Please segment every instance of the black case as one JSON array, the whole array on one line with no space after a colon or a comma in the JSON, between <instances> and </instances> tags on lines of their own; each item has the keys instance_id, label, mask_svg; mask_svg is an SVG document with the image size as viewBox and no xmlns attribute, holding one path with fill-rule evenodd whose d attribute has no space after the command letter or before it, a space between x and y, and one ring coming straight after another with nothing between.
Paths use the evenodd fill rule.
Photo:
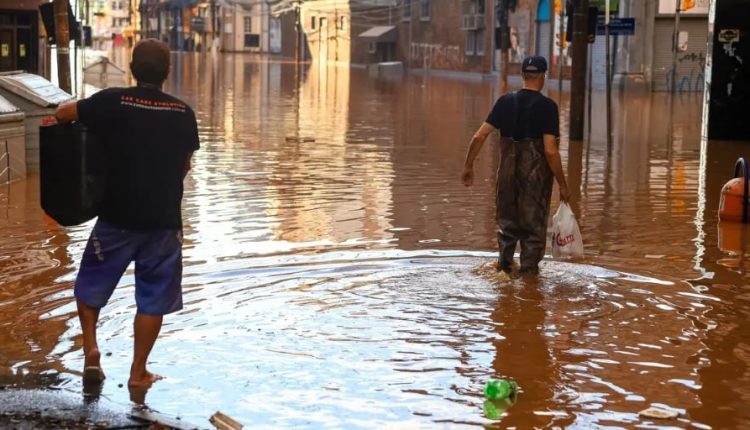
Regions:
<instances>
[{"instance_id":1,"label":"black case","mask_svg":"<svg viewBox=\"0 0 750 430\"><path fill-rule=\"evenodd\" d=\"M106 186L106 172L101 147L95 135L80 123L46 125L40 127L40 180L41 206L50 217L63 226L72 226L82 224L97 216L97 210Z\"/></svg>"}]
</instances>

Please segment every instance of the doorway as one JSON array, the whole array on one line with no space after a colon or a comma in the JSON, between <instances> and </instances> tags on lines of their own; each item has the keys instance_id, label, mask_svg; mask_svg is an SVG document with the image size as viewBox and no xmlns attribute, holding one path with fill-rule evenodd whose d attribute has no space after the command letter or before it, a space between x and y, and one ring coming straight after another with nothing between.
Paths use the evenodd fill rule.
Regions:
<instances>
[{"instance_id":1,"label":"doorway","mask_svg":"<svg viewBox=\"0 0 750 430\"><path fill-rule=\"evenodd\" d=\"M38 32L39 19L37 11L17 10L0 10L0 72L18 70L22 70L34 73L39 73L39 43Z\"/></svg>"},{"instance_id":2,"label":"doorway","mask_svg":"<svg viewBox=\"0 0 750 430\"><path fill-rule=\"evenodd\" d=\"M14 70L16 69L15 46L15 31L8 29L0 29L0 72Z\"/></svg>"}]
</instances>

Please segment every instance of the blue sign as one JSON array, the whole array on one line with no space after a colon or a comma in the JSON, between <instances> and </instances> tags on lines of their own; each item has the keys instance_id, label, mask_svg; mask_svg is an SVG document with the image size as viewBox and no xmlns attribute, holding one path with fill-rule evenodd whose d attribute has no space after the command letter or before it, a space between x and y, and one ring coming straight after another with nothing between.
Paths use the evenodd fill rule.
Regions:
<instances>
[{"instance_id":1,"label":"blue sign","mask_svg":"<svg viewBox=\"0 0 750 430\"><path fill-rule=\"evenodd\" d=\"M611 17L609 26L611 35L635 35L635 18L629 17ZM604 16L599 16L597 24L597 35L605 35L605 21Z\"/></svg>"}]
</instances>

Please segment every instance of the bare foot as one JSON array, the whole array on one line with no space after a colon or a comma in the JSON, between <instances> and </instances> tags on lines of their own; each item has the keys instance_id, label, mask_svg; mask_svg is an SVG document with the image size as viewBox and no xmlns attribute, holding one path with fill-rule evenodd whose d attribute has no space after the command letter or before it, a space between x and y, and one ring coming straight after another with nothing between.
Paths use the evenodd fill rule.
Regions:
<instances>
[{"instance_id":1,"label":"bare foot","mask_svg":"<svg viewBox=\"0 0 750 430\"><path fill-rule=\"evenodd\" d=\"M136 375L132 373L128 382L128 387L138 387L147 388L151 386L155 382L164 378L156 374L146 371L143 372Z\"/></svg>"},{"instance_id":2,"label":"bare foot","mask_svg":"<svg viewBox=\"0 0 750 430\"><path fill-rule=\"evenodd\" d=\"M85 357L84 370L83 378L85 383L102 383L106 377L101 368L100 359L101 355L99 350L97 348L93 348Z\"/></svg>"}]
</instances>

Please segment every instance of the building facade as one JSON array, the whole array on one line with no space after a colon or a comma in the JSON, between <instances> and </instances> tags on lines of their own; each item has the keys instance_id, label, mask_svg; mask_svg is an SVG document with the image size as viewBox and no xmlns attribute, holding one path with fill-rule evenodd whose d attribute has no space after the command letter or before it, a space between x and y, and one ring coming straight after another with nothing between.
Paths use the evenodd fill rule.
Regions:
<instances>
[{"instance_id":1,"label":"building facade","mask_svg":"<svg viewBox=\"0 0 750 430\"><path fill-rule=\"evenodd\" d=\"M89 13L92 30L92 36L95 49L107 50L113 47L126 46L133 46L138 36L139 22L138 6L135 0L95 0L89 3L90 11L84 11L84 17Z\"/></svg>"},{"instance_id":2,"label":"building facade","mask_svg":"<svg viewBox=\"0 0 750 430\"><path fill-rule=\"evenodd\" d=\"M192 51L205 49L207 37L206 32L211 29L206 24L211 22L207 17L209 16L208 3L195 0L141 0L138 9L140 13L140 35L144 38L152 38L160 40L167 44L173 51Z\"/></svg>"},{"instance_id":3,"label":"building facade","mask_svg":"<svg viewBox=\"0 0 750 430\"><path fill-rule=\"evenodd\" d=\"M236 1L223 5L220 9L219 20L221 31L221 50L227 52L271 52L270 27L271 27L270 6L267 2L249 1Z\"/></svg>"},{"instance_id":4,"label":"building facade","mask_svg":"<svg viewBox=\"0 0 750 430\"><path fill-rule=\"evenodd\" d=\"M214 48L226 52L280 52L281 22L270 16L270 2L253 0L141 0L140 8L141 20L140 31L143 37L160 39L169 45L172 50L181 51L207 51Z\"/></svg>"},{"instance_id":5,"label":"building facade","mask_svg":"<svg viewBox=\"0 0 750 430\"><path fill-rule=\"evenodd\" d=\"M702 92L705 85L705 72L707 45L709 30L708 24L709 0L695 0L695 8L681 12L678 40L677 63L673 68L673 38L675 19L676 0L621 0L617 16L622 17L631 17L635 19L635 35L612 37L611 44L613 56L612 64L615 83L625 87L632 85L656 91L670 91L673 78L677 92L688 93ZM603 88L606 76L605 71L605 37L597 36L596 42L593 46L593 79L595 87Z\"/></svg>"},{"instance_id":6,"label":"building facade","mask_svg":"<svg viewBox=\"0 0 750 430\"><path fill-rule=\"evenodd\" d=\"M289 10L280 17L282 52L285 56L291 52L295 56L321 63L351 65L358 67L381 62L397 61L403 58L404 52L400 51L397 42L398 29L396 25L397 19L397 4L395 0L321 0L313 2L302 3L298 9ZM299 31L295 31L294 21L299 21Z\"/></svg>"},{"instance_id":7,"label":"building facade","mask_svg":"<svg viewBox=\"0 0 750 430\"><path fill-rule=\"evenodd\" d=\"M408 54L405 60L409 68L452 73L456 72L486 75L500 72L501 55L500 46L501 22L498 18L499 0L455 0L451 1L429 0L400 0L400 42ZM549 59L553 67L560 61L569 67L564 32L560 31L560 19L564 30L567 18L559 15L560 0L516 0L508 12L509 60L509 74L519 74L522 59L530 55L543 55ZM559 55L559 42L563 42L563 57Z\"/></svg>"},{"instance_id":8,"label":"building facade","mask_svg":"<svg viewBox=\"0 0 750 430\"><path fill-rule=\"evenodd\" d=\"M0 72L15 70L25 70L35 73L43 73L44 55L46 45L42 37L44 32L38 9L43 0L0 0Z\"/></svg>"}]
</instances>

